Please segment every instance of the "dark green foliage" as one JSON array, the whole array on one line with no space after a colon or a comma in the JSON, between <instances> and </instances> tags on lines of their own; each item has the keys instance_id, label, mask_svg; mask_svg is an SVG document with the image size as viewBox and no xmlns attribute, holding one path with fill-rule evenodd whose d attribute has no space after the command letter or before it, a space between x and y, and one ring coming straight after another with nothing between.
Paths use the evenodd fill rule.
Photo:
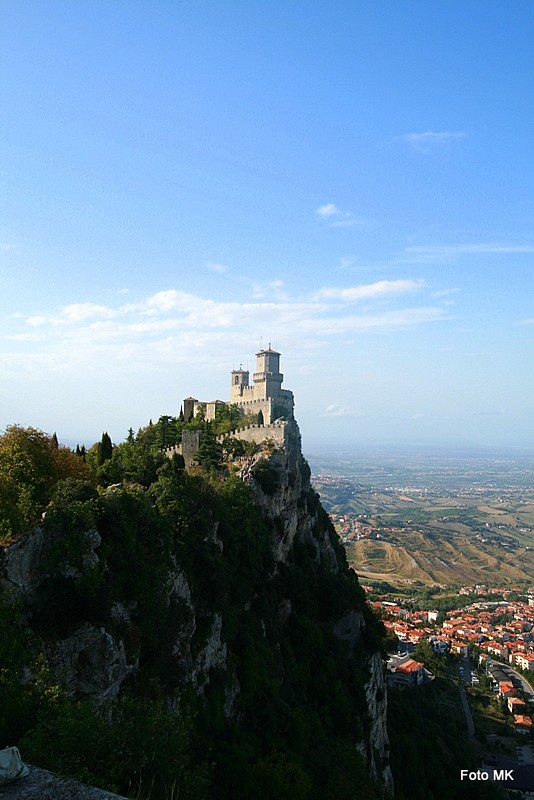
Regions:
<instances>
[{"instance_id":1,"label":"dark green foliage","mask_svg":"<svg viewBox=\"0 0 534 800\"><path fill-rule=\"evenodd\" d=\"M466 724L457 689L439 678L430 684L411 690L392 690L388 696L388 726L391 748L391 765L395 782L395 800L462 800L469 798L473 800L492 800L502 796L498 790L489 782L460 782L460 769L476 770L480 765L478 755L473 751L467 735Z\"/></svg>"},{"instance_id":2,"label":"dark green foliage","mask_svg":"<svg viewBox=\"0 0 534 800\"><path fill-rule=\"evenodd\" d=\"M209 471L217 468L221 462L222 452L222 447L216 439L211 423L207 422L204 426L199 449L195 457L196 461L206 470Z\"/></svg>"},{"instance_id":3,"label":"dark green foliage","mask_svg":"<svg viewBox=\"0 0 534 800\"><path fill-rule=\"evenodd\" d=\"M282 405L275 405L273 409L272 416L273 420L280 419L288 419L288 411L286 407Z\"/></svg>"},{"instance_id":4,"label":"dark green foliage","mask_svg":"<svg viewBox=\"0 0 534 800\"><path fill-rule=\"evenodd\" d=\"M421 640L417 645L415 650L414 659L425 664L425 666L434 676L444 676L446 673L446 660L443 656L437 655L434 651L432 646L428 640Z\"/></svg>"},{"instance_id":5,"label":"dark green foliage","mask_svg":"<svg viewBox=\"0 0 534 800\"><path fill-rule=\"evenodd\" d=\"M254 478L264 493L270 496L274 495L279 485L279 478L276 470L267 459L261 459L255 463L251 471Z\"/></svg>"},{"instance_id":6,"label":"dark green foliage","mask_svg":"<svg viewBox=\"0 0 534 800\"><path fill-rule=\"evenodd\" d=\"M143 437L135 441L131 429L125 442L113 447L111 458L96 468L98 484L104 487L124 482L129 483L137 483L147 487L156 480L159 467L166 462L166 456L155 447L147 444Z\"/></svg>"},{"instance_id":7,"label":"dark green foliage","mask_svg":"<svg viewBox=\"0 0 534 800\"><path fill-rule=\"evenodd\" d=\"M112 441L107 432L103 432L101 440L98 446L97 457L97 462L98 466L102 466L107 460L111 459L112 455L113 449Z\"/></svg>"},{"instance_id":8,"label":"dark green foliage","mask_svg":"<svg viewBox=\"0 0 534 800\"><path fill-rule=\"evenodd\" d=\"M220 406L216 408L215 417L215 422L214 427L217 434L225 433L234 430L238 427L242 417L242 413L236 404L230 404L228 405Z\"/></svg>"},{"instance_id":9,"label":"dark green foliage","mask_svg":"<svg viewBox=\"0 0 534 800\"><path fill-rule=\"evenodd\" d=\"M169 446L175 445L177 441L177 424L178 420L174 417L163 415L159 419L156 425L156 434L154 444L160 449L164 449Z\"/></svg>"},{"instance_id":10,"label":"dark green foliage","mask_svg":"<svg viewBox=\"0 0 534 800\"><path fill-rule=\"evenodd\" d=\"M243 440L228 436L223 439L222 446L223 457L227 459L238 459L253 455L260 448L253 442L247 442Z\"/></svg>"},{"instance_id":11,"label":"dark green foliage","mask_svg":"<svg viewBox=\"0 0 534 800\"><path fill-rule=\"evenodd\" d=\"M85 782L123 793L136 792L139 798L180 796L192 800L207 799L208 771L205 764L194 757L197 747L194 729L194 716L184 702L181 714L170 713L163 702L153 699L121 698L110 707L110 716L105 719L97 714L91 704L71 701L55 682L50 669L35 640L22 622L20 606L0 594L0 748L17 742L26 760ZM33 677L28 682L27 669Z\"/></svg>"},{"instance_id":12,"label":"dark green foliage","mask_svg":"<svg viewBox=\"0 0 534 800\"><path fill-rule=\"evenodd\" d=\"M111 455L95 468L99 491L88 481L69 479L56 484L44 522L47 539L43 580L31 623L51 643L86 622L103 627L124 644L130 660L138 658L140 667L104 720L89 703L69 700L55 683L36 641L25 640L20 623L0 606L0 679L0 732L7 738L11 729L31 762L125 794L164 800L179 796L193 800L247 800L251 798L306 800L377 798L378 794L357 751L368 725L365 690L368 649L380 647L380 629L365 605L364 596L314 491L303 496L301 506L336 549L339 573L321 560L313 546L295 542L287 563L274 563L273 538L282 532L260 515L247 484L233 475L222 481L217 470L221 454L212 425L205 424L199 474L186 473L179 458L168 459L156 449L164 428L161 421L111 449ZM191 626L190 656L197 658L213 631L216 614L222 618L222 640L227 650L228 671L219 667L201 676L205 695L187 712L184 670L174 645L184 627ZM362 613L366 621L366 632L349 657L349 646L332 633L335 622L352 610ZM279 486L279 473L265 458L254 466L254 477L265 493L272 496ZM171 595L172 575L184 572L191 592L191 604ZM224 708L235 679L240 687L235 703L236 722L225 718ZM130 623L118 621L110 612L118 602L128 609ZM169 712L164 698L180 696L180 714ZM23 686L19 679L28 662L36 679Z\"/></svg>"},{"instance_id":13,"label":"dark green foliage","mask_svg":"<svg viewBox=\"0 0 534 800\"><path fill-rule=\"evenodd\" d=\"M0 591L0 698L0 749L13 744L33 724L38 706L39 698L32 685L23 685L21 681L25 668L33 668L37 673L38 663L38 651L32 634L23 624L21 604Z\"/></svg>"},{"instance_id":14,"label":"dark green foliage","mask_svg":"<svg viewBox=\"0 0 534 800\"><path fill-rule=\"evenodd\" d=\"M191 764L191 750L193 721L189 714L171 714L161 701L123 698L113 703L111 719L106 720L96 715L90 703L73 703L60 696L54 704L50 704L33 730L28 732L20 743L28 759L44 767L72 776L85 783L105 787L113 791L124 793L136 792L142 797L182 797L186 800L200 800L207 797L208 771L204 764Z\"/></svg>"}]
</instances>

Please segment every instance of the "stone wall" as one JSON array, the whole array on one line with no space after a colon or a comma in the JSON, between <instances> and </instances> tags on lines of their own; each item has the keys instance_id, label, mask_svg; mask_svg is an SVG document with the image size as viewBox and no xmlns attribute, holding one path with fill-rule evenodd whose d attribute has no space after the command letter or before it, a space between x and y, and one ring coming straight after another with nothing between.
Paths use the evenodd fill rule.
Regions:
<instances>
[{"instance_id":1,"label":"stone wall","mask_svg":"<svg viewBox=\"0 0 534 800\"><path fill-rule=\"evenodd\" d=\"M221 442L228 436L242 441L253 442L259 445L271 438L278 447L285 447L288 443L288 435L289 427L286 420L268 425L252 425L242 429L238 429L218 436L217 440ZM186 469L196 464L194 457L198 451L201 439L201 431L182 431L182 444L169 447L165 449L165 455L171 459L174 454L183 455Z\"/></svg>"},{"instance_id":2,"label":"stone wall","mask_svg":"<svg viewBox=\"0 0 534 800\"><path fill-rule=\"evenodd\" d=\"M274 440L275 444L283 448L287 443L287 437L288 425L285 421L268 425L252 425L246 428L238 429L217 437L218 441L222 442L227 436L243 441L250 442L254 442L261 445L265 440L270 439Z\"/></svg>"}]
</instances>

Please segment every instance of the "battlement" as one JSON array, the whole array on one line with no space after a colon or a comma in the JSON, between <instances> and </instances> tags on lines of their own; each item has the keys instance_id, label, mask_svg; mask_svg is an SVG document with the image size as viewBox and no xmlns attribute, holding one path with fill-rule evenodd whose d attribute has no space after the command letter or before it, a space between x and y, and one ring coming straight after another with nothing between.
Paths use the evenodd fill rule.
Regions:
<instances>
[{"instance_id":1,"label":"battlement","mask_svg":"<svg viewBox=\"0 0 534 800\"><path fill-rule=\"evenodd\" d=\"M249 385L249 371L241 368L232 370L231 375L230 404L236 405L243 414L256 414L259 421L264 424L255 424L242 428L238 428L217 438L220 443L227 436L261 445L266 439L272 438L278 446L287 446L289 423L294 420L293 412L294 402L293 393L289 390L281 388L284 377L279 368L280 353L272 349L269 343L269 348L260 350L256 355L256 370L253 374L253 385ZM200 431L182 431L182 443L164 450L170 458L175 453L183 455L187 469L194 464L194 458L199 449L201 435ZM186 422L198 416L208 421L216 419L217 408L226 404L222 401L201 402L193 397L188 397L183 402L183 411Z\"/></svg>"},{"instance_id":2,"label":"battlement","mask_svg":"<svg viewBox=\"0 0 534 800\"><path fill-rule=\"evenodd\" d=\"M272 439L280 446L284 446L287 444L288 430L288 424L284 419L271 424L263 425L252 425L239 429L233 430L227 433L217 436L217 441L222 442L225 438L229 437L248 442L254 442L259 445L263 443L268 439Z\"/></svg>"},{"instance_id":3,"label":"battlement","mask_svg":"<svg viewBox=\"0 0 534 800\"><path fill-rule=\"evenodd\" d=\"M268 425L259 425L255 424L242 428L233 430L217 436L216 440L221 443L228 437L255 444L260 446L270 439L279 447L287 448L289 441L289 435L290 423L284 420L280 420ZM170 459L174 454L183 456L186 470L195 465L195 457L201 444L202 433L199 429L195 431L182 431L182 440L180 444L168 446L162 451Z\"/></svg>"}]
</instances>

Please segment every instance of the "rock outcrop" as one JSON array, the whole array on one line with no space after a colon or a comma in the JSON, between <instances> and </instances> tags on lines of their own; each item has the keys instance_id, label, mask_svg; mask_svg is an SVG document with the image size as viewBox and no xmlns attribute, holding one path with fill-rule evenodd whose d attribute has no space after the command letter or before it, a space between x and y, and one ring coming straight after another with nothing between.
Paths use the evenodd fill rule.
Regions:
<instances>
[{"instance_id":1,"label":"rock outcrop","mask_svg":"<svg viewBox=\"0 0 534 800\"><path fill-rule=\"evenodd\" d=\"M310 483L310 470L301 453L300 437L296 423L290 422L286 446L261 453L255 465L243 472L256 506L261 512L271 534L274 563L273 573L264 579L271 580L291 562L296 547L306 548L316 569L334 576L348 571L336 534ZM59 679L73 697L91 696L101 705L118 696L124 681L139 669L139 654L132 636L132 602L121 599L114 602L109 619L102 625L85 622L44 643L44 649ZM189 570L174 557L166 585L166 606L176 611L172 635L165 645L177 682L190 684L201 696L205 693L213 674L222 675L224 716L238 724L241 718L239 678L225 638L225 621L220 610L198 612ZM380 653L366 644L367 620L362 597L359 607L349 608L331 622L331 632L344 646L347 659L356 659L365 679L364 691L366 708L361 726L363 737L358 749L367 762L370 774L381 784L384 797L392 792L392 777L389 765L389 746L386 724L386 689ZM43 530L40 526L30 535L5 550L0 567L0 580L23 600L28 618L41 602L43 589L50 576L45 567L47 547ZM88 531L82 554L74 566L63 562L57 568L63 578L75 581L98 563L100 538L96 531ZM204 541L224 560L225 549L218 535L218 523L215 519ZM288 625L294 611L291 597L282 597L278 605L277 624ZM43 788L40 800L50 796L57 800L64 795ZM92 800L94 796L73 793L68 796ZM198 641L200 619L203 626L203 640ZM16 795L31 800L36 795ZM112 795L94 795L95 800Z\"/></svg>"},{"instance_id":2,"label":"rock outcrop","mask_svg":"<svg viewBox=\"0 0 534 800\"><path fill-rule=\"evenodd\" d=\"M0 788L0 797L4 800L128 800L125 797L79 783L68 779L62 778L50 772L28 764L29 774L25 777L11 784L6 785Z\"/></svg>"}]
</instances>

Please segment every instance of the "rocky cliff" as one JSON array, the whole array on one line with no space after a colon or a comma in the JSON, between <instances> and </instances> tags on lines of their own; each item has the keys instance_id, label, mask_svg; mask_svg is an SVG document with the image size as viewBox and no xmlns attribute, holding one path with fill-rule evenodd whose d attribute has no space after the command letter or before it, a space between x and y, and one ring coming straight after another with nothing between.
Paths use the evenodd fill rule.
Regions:
<instances>
[{"instance_id":1,"label":"rocky cliff","mask_svg":"<svg viewBox=\"0 0 534 800\"><path fill-rule=\"evenodd\" d=\"M2 586L22 599L24 620L35 630L50 665L70 698L91 697L104 714L110 703L143 674L156 675L170 707L179 710L181 689L189 685L206 708L218 707L222 726L248 731L259 741L269 727L279 750L286 730L297 752L318 743L320 736L301 729L291 715L292 698L311 714L322 714L320 702L330 705L324 729L353 743L379 787L377 797L392 793L386 718L386 695L377 629L354 574L349 571L338 538L310 483L310 471L302 455L298 427L292 422L286 447L261 451L253 463L239 464L239 473L215 491L198 476L167 474L152 491L111 487L99 501L99 512L81 514L80 500L72 504L74 511L54 518L3 551L0 564ZM158 508L167 521L172 535L151 536ZM144 516L141 523L124 522L125 508Z\"/></svg>"}]
</instances>

